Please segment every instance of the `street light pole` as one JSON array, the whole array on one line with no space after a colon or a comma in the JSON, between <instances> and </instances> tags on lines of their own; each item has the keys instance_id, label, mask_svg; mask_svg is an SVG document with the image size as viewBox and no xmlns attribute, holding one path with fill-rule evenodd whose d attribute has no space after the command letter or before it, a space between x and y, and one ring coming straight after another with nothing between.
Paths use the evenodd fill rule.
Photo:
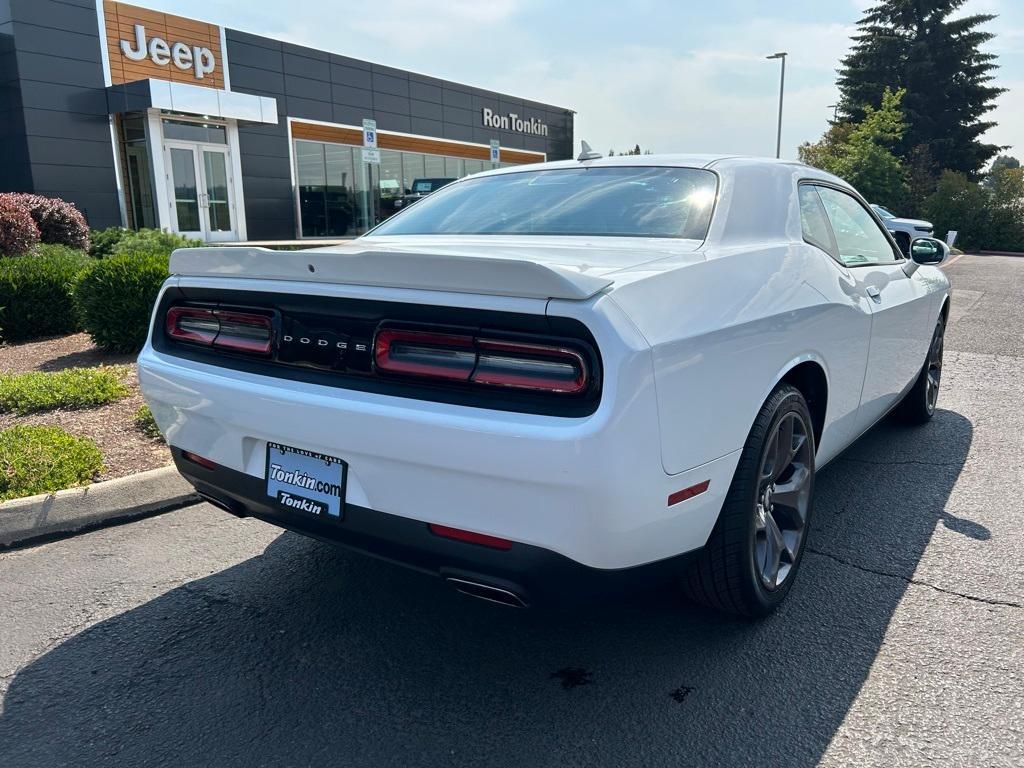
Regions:
<instances>
[{"instance_id":1,"label":"street light pole","mask_svg":"<svg viewBox=\"0 0 1024 768\"><path fill-rule=\"evenodd\" d=\"M774 54L767 56L766 59L781 59L781 71L779 97L777 140L776 158L780 158L781 154L781 142L782 124L783 102L785 75L785 71L787 52L778 52Z\"/></svg>"}]
</instances>

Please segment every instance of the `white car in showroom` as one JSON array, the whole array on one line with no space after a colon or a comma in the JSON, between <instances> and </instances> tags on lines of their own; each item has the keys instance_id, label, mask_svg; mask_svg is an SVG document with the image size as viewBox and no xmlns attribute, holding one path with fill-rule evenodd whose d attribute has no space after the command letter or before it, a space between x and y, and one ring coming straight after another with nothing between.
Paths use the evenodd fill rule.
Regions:
<instances>
[{"instance_id":1,"label":"white car in showroom","mask_svg":"<svg viewBox=\"0 0 1024 768\"><path fill-rule=\"evenodd\" d=\"M291 252L232 247L177 250L154 312L150 337L139 359L140 384L181 471L203 497L219 507L441 576L464 593L513 605L671 576L699 603L747 616L765 615L782 601L796 578L811 519L815 473L895 407L911 422L925 422L935 411L950 290L939 264L949 251L943 242L916 238L907 260L866 202L844 181L801 164L759 159L687 155L596 158L495 170L451 183L348 245Z\"/></svg>"}]
</instances>

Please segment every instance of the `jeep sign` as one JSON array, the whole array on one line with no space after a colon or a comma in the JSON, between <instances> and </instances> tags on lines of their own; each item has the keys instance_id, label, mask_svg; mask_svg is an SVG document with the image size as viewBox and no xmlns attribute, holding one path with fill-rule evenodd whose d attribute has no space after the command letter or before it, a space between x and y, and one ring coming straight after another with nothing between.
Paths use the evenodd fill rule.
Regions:
<instances>
[{"instance_id":1,"label":"jeep sign","mask_svg":"<svg viewBox=\"0 0 1024 768\"><path fill-rule=\"evenodd\" d=\"M144 24L134 24L135 41L121 40L120 47L125 57L134 61L140 61L148 57L157 66L166 66L172 62L178 68L185 71L192 70L197 79L202 79L214 70L215 60L213 53L208 47L190 46L181 42L176 42L170 45L163 38L153 37L147 42Z\"/></svg>"}]
</instances>

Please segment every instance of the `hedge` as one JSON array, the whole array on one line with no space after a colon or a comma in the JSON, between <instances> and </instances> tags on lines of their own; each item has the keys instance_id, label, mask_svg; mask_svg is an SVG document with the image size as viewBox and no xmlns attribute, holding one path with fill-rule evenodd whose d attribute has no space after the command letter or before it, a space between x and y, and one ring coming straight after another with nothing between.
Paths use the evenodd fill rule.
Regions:
<instances>
[{"instance_id":1,"label":"hedge","mask_svg":"<svg viewBox=\"0 0 1024 768\"><path fill-rule=\"evenodd\" d=\"M38 243L40 239L40 232L32 217L29 209L18 196L10 194L0 194L0 256L17 256L25 253Z\"/></svg>"},{"instance_id":2,"label":"hedge","mask_svg":"<svg viewBox=\"0 0 1024 768\"><path fill-rule=\"evenodd\" d=\"M90 241L89 255L94 258L104 258L111 255L115 246L128 235L132 234L131 230L121 227L110 227L105 229L91 232Z\"/></svg>"},{"instance_id":3,"label":"hedge","mask_svg":"<svg viewBox=\"0 0 1024 768\"><path fill-rule=\"evenodd\" d=\"M170 232L152 229L141 229L135 232L128 232L122 235L112 247L112 254L129 254L134 253L157 254L168 256L176 249L203 246L203 241L189 238Z\"/></svg>"},{"instance_id":4,"label":"hedge","mask_svg":"<svg viewBox=\"0 0 1024 768\"><path fill-rule=\"evenodd\" d=\"M21 257L0 259L0 341L19 342L41 337L61 335L82 330L73 298L74 286L78 278L92 262L84 253L66 247L39 245L29 254Z\"/></svg>"},{"instance_id":5,"label":"hedge","mask_svg":"<svg viewBox=\"0 0 1024 768\"><path fill-rule=\"evenodd\" d=\"M85 329L99 348L109 352L124 353L137 352L145 343L152 310L161 286L168 276L168 256L161 254L116 254L110 257L93 262L79 280L74 293L75 303Z\"/></svg>"},{"instance_id":6,"label":"hedge","mask_svg":"<svg viewBox=\"0 0 1024 768\"><path fill-rule=\"evenodd\" d=\"M43 493L49 493L89 482L103 469L101 452L92 440L70 434L56 426L16 425L0 432L0 501Z\"/></svg>"},{"instance_id":7,"label":"hedge","mask_svg":"<svg viewBox=\"0 0 1024 768\"><path fill-rule=\"evenodd\" d=\"M89 250L89 230L86 220L75 205L61 199L26 193L6 193L3 197L19 201L28 210L40 233L40 242L47 244L57 244L83 250Z\"/></svg>"}]
</instances>

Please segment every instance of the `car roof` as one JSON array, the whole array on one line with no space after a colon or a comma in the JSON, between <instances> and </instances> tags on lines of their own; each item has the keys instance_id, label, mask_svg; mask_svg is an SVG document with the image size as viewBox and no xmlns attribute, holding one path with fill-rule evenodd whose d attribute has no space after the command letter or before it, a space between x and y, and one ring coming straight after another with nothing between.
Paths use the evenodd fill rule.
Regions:
<instances>
[{"instance_id":1,"label":"car roof","mask_svg":"<svg viewBox=\"0 0 1024 768\"><path fill-rule=\"evenodd\" d=\"M847 186L841 179L811 166L792 160L751 156L720 154L679 153L675 154L619 155L580 161L575 159L509 166L476 174L475 177L532 171L584 167L681 167L723 171L760 170L767 173L789 176L796 173L802 177L825 180Z\"/></svg>"}]
</instances>

